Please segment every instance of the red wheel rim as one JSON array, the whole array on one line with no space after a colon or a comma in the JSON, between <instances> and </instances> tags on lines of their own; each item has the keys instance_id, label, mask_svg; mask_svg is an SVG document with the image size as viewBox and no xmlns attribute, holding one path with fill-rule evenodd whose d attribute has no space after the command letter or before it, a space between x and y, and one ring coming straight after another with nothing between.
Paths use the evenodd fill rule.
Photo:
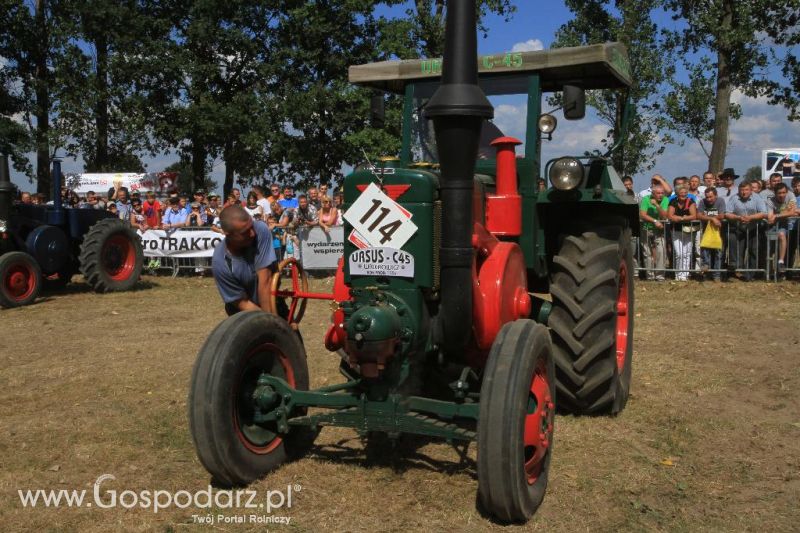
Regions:
<instances>
[{"instance_id":1,"label":"red wheel rim","mask_svg":"<svg viewBox=\"0 0 800 533\"><path fill-rule=\"evenodd\" d=\"M24 262L14 263L7 269L3 278L3 286L7 295L12 299L16 301L23 301L27 298L34 292L36 285L36 274L31 266Z\"/></svg>"},{"instance_id":2,"label":"red wheel rim","mask_svg":"<svg viewBox=\"0 0 800 533\"><path fill-rule=\"evenodd\" d=\"M264 455L272 452L281 444L282 438L276 435L276 431L249 423L252 417L252 395L257 384L258 377L264 372L283 378L291 387L295 387L295 380L292 367L288 358L277 346L271 343L263 343L253 349L245 356L240 375L233 392L232 403L234 427L235 432L241 443L249 450L257 454Z\"/></svg>"},{"instance_id":3,"label":"red wheel rim","mask_svg":"<svg viewBox=\"0 0 800 533\"><path fill-rule=\"evenodd\" d=\"M615 340L617 370L621 373L624 367L627 353L628 342L629 314L629 278L627 270L627 265L623 258L621 264L619 274L619 289L616 306L616 319Z\"/></svg>"},{"instance_id":4,"label":"red wheel rim","mask_svg":"<svg viewBox=\"0 0 800 533\"><path fill-rule=\"evenodd\" d=\"M130 238L123 234L115 234L108 239L103 246L101 254L103 267L107 275L114 281L124 281L130 278L134 270L136 259L135 248Z\"/></svg>"},{"instance_id":5,"label":"red wheel rim","mask_svg":"<svg viewBox=\"0 0 800 533\"><path fill-rule=\"evenodd\" d=\"M539 358L530 385L525 419L523 440L524 444L524 468L528 484L534 484L541 474L547 455L548 450L552 442L554 406L552 399L550 383L544 358Z\"/></svg>"}]
</instances>

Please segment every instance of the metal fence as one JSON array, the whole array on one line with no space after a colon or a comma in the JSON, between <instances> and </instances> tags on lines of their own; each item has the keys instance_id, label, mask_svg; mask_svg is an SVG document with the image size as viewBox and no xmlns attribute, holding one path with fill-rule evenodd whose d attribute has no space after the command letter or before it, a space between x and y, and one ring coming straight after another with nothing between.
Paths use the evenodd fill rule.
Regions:
<instances>
[{"instance_id":1,"label":"metal fence","mask_svg":"<svg viewBox=\"0 0 800 533\"><path fill-rule=\"evenodd\" d=\"M724 220L720 229L722 244L721 250L711 250L701 247L702 228L699 222L680 227L669 221L662 221L663 229L656 229L643 224L638 238L633 239L635 269L644 278L657 280L698 278L726 279L733 275L749 279L756 278L777 281L785 274L789 277L800 278L800 216L783 220L771 226L764 221L747 224ZM176 277L180 274L210 274L212 257L167 257L145 257L145 271L151 274L166 273ZM782 254L783 268L777 268Z\"/></svg>"},{"instance_id":2,"label":"metal fence","mask_svg":"<svg viewBox=\"0 0 800 533\"><path fill-rule=\"evenodd\" d=\"M210 274L211 267L211 257L205 257L184 258L176 257L156 257L151 258L145 257L144 266L144 271L151 275L161 274L165 273L171 275L173 278L178 276L182 271L185 274Z\"/></svg>"},{"instance_id":3,"label":"metal fence","mask_svg":"<svg viewBox=\"0 0 800 533\"><path fill-rule=\"evenodd\" d=\"M792 276L800 273L800 240L797 235L800 228L800 218L788 218L771 225L762 220L745 224L735 221L723 221L720 230L722 245L720 249L701 248L705 223L697 222L678 224L667 221L660 221L664 228L657 228L650 224L642 224L639 238L634 238L635 268L643 278L661 280L669 278L680 280L708 278L721 280L734 276L744 279L761 279L777 281L785 274Z\"/></svg>"}]
</instances>

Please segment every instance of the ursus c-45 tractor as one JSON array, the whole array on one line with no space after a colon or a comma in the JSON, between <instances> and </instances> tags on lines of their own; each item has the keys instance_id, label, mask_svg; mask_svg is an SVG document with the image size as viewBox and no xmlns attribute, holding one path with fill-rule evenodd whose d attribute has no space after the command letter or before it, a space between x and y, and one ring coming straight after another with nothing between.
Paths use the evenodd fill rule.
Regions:
<instances>
[{"instance_id":1,"label":"ursus c-45 tractor","mask_svg":"<svg viewBox=\"0 0 800 533\"><path fill-rule=\"evenodd\" d=\"M274 297L293 297L288 320L258 310L230 316L211 333L194 364L189 401L190 427L200 461L219 483L246 484L307 451L322 426L350 427L362 434L414 434L477 443L478 491L483 508L504 522L526 521L544 498L552 454L556 399L562 411L578 414L614 414L623 409L628 395L631 367L633 293L630 239L639 215L607 157L561 157L544 166L551 187L538 191L540 138L555 124L551 115L540 116L543 91L562 91L566 118L582 118L585 89L625 88L630 84L625 49L615 44L477 58L475 0L448 1L444 60L394 61L351 67L351 82L405 96L402 153L358 169L345 179L345 251L330 299L337 301L324 345L339 356L344 382L310 391L304 343L291 323L300 315L297 299L325 297L309 293L293 263L294 289L284 291L273 281ZM504 137L490 121L494 110L485 95L528 94L528 128L524 158L515 157L516 139Z\"/></svg>"}]
</instances>

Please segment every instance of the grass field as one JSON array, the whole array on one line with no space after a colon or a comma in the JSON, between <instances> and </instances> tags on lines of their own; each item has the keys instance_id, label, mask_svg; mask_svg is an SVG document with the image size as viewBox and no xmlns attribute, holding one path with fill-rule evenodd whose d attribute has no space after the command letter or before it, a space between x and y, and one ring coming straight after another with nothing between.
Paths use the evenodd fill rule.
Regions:
<instances>
[{"instance_id":1,"label":"grass field","mask_svg":"<svg viewBox=\"0 0 800 533\"><path fill-rule=\"evenodd\" d=\"M475 446L464 457L445 443L419 441L366 459L362 441L350 430L326 428L308 458L289 464L251 487L261 495L295 485L292 508L274 512L292 519L288 525L195 524L193 514L206 516L205 509L100 509L96 507L22 508L18 489L86 489L90 495L96 478L106 473L116 477L103 483L103 490L205 490L210 478L196 459L187 424L186 403L190 373L197 352L208 333L224 316L211 279L146 277L136 292L96 296L80 283L25 308L0 311L0 523L3 531L180 531L184 530L383 531L478 531L501 528L476 511ZM800 286L793 284L638 284L632 396L624 413L616 418L557 417L554 455L547 496L537 515L522 529L553 531L797 531L800 520ZM312 302L302 326L314 386L339 382L337 357L323 349L322 338L329 315L328 303ZM330 290L329 280L314 282L319 290ZM244 510L224 511L228 516L249 515Z\"/></svg>"}]
</instances>

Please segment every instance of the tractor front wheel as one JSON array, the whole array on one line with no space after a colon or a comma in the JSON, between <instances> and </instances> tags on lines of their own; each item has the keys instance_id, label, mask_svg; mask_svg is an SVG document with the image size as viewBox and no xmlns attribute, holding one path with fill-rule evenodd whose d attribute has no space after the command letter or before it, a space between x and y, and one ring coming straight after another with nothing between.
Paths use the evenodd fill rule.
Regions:
<instances>
[{"instance_id":1,"label":"tractor front wheel","mask_svg":"<svg viewBox=\"0 0 800 533\"><path fill-rule=\"evenodd\" d=\"M107 218L97 222L85 236L81 246L80 261L80 270L89 284L98 292L110 292L131 290L140 277L144 259L141 241L137 233L119 219Z\"/></svg>"},{"instance_id":2,"label":"tractor front wheel","mask_svg":"<svg viewBox=\"0 0 800 533\"><path fill-rule=\"evenodd\" d=\"M23 252L10 252L0 256L0 306L7 308L17 307L30 304L38 297L42 283L42 277L39 265L31 255Z\"/></svg>"},{"instance_id":3,"label":"tractor front wheel","mask_svg":"<svg viewBox=\"0 0 800 533\"><path fill-rule=\"evenodd\" d=\"M216 481L228 486L245 485L264 476L291 458L302 456L313 443L317 431L304 426L292 427L287 434L281 434L275 423L255 423L256 403L253 396L260 376L264 374L281 378L296 390L308 390L309 380L305 349L300 338L285 320L275 315L259 311L236 313L218 325L200 350L192 372L189 399L189 424L198 457L206 469ZM304 415L306 410L298 410L294 415Z\"/></svg>"},{"instance_id":4,"label":"tractor front wheel","mask_svg":"<svg viewBox=\"0 0 800 533\"><path fill-rule=\"evenodd\" d=\"M559 411L579 415L616 414L623 410L628 399L631 379L634 302L631 233L623 219L605 218L586 222L560 237L559 250L553 261L553 275L550 288L553 299L553 308L548 321L553 334L553 343L556 368Z\"/></svg>"},{"instance_id":5,"label":"tractor front wheel","mask_svg":"<svg viewBox=\"0 0 800 533\"><path fill-rule=\"evenodd\" d=\"M543 500L547 486L553 441L555 402L555 376L550 335L546 327L530 320L522 319L504 325L493 344L487 362L480 393L477 464L480 502L485 510L503 522L525 522L532 516Z\"/></svg>"}]
</instances>

